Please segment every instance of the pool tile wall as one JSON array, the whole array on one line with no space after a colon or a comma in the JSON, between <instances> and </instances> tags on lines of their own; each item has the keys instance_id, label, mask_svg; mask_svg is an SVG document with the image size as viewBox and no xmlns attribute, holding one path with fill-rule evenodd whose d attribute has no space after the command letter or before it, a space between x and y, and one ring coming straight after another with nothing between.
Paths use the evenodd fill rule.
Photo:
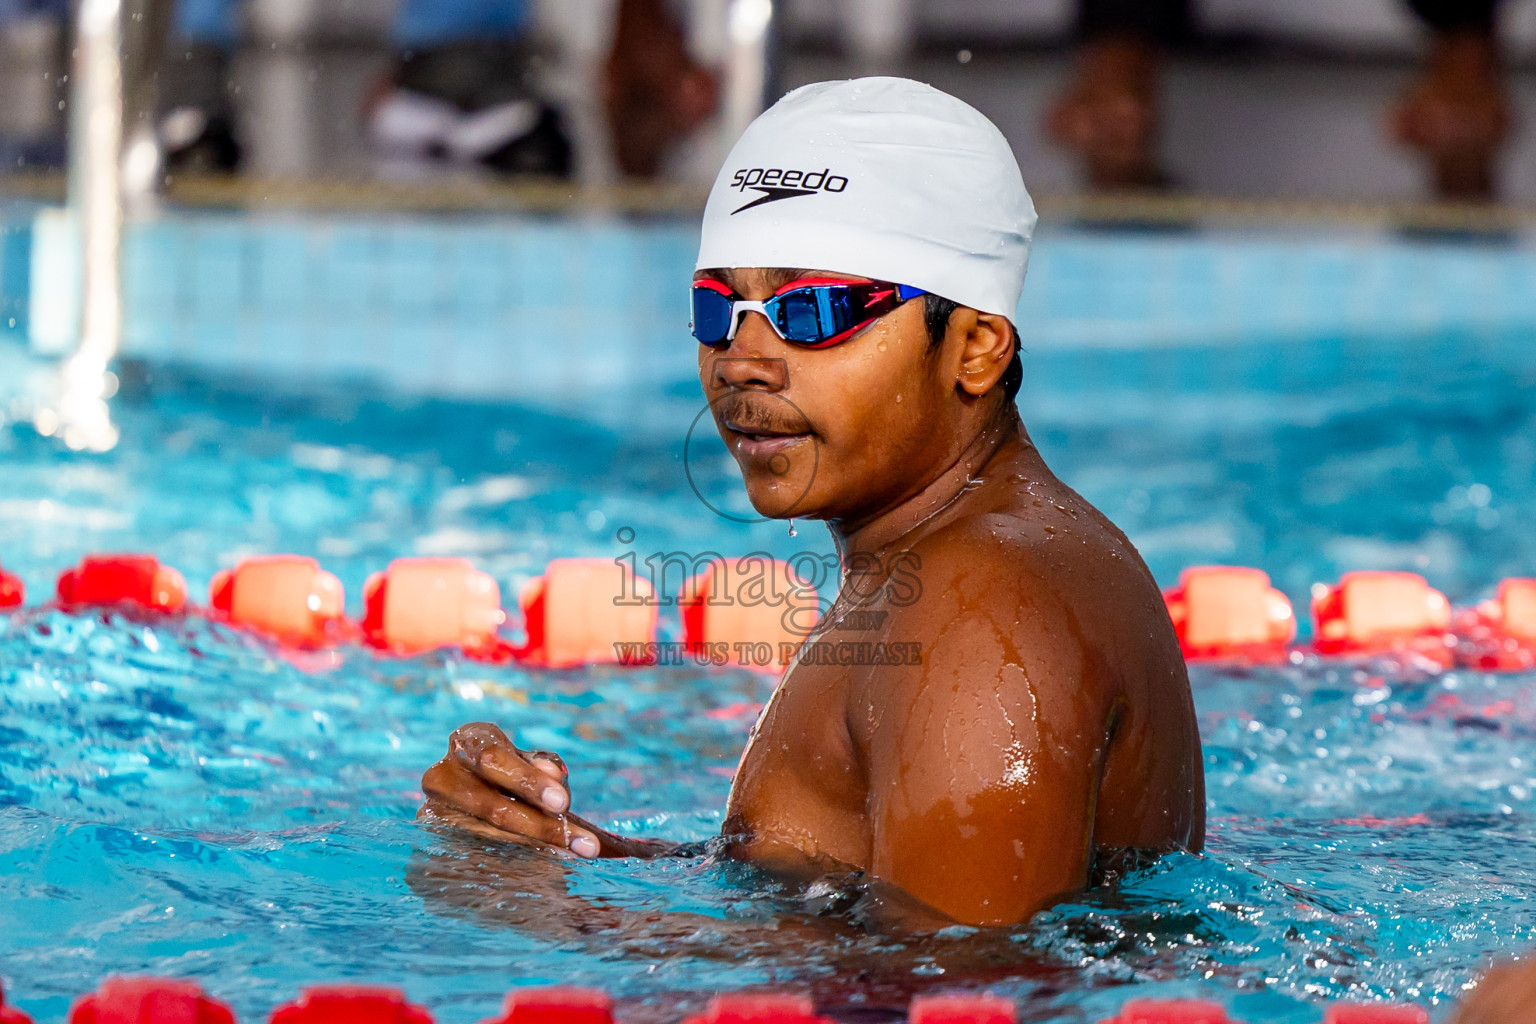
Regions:
<instances>
[{"instance_id":1,"label":"pool tile wall","mask_svg":"<svg viewBox=\"0 0 1536 1024\"><path fill-rule=\"evenodd\" d=\"M465 217L258 216L197 211L130 224L124 249L125 354L148 360L173 360L284 375L365 376L425 394L518 398L564 405L692 374L686 291L698 237L693 222ZM1525 335L1536 330L1536 241L1519 237L1479 241L1416 239L1385 233L1133 231L1048 227L1039 237L1017 320L1028 357L1046 366L1052 352L1092 349L1113 353L1113 376L1192 387L1245 375L1288 372L1273 346L1323 340ZM47 301L28 272L32 234L24 218L0 227L0 332L25 337L30 306ZM1351 368L1348 345L1329 345L1306 362L1310 374Z\"/></svg>"}]
</instances>

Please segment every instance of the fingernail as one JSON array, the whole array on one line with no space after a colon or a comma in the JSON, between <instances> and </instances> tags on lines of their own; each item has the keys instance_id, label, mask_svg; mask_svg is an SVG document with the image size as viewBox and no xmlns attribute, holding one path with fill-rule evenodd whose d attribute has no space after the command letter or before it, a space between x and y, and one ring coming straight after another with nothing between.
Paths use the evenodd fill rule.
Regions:
<instances>
[{"instance_id":1,"label":"fingernail","mask_svg":"<svg viewBox=\"0 0 1536 1024\"><path fill-rule=\"evenodd\" d=\"M564 811L568 805L568 797L564 790L558 787L552 786L542 790L540 797L543 804L550 812L559 813Z\"/></svg>"},{"instance_id":2,"label":"fingernail","mask_svg":"<svg viewBox=\"0 0 1536 1024\"><path fill-rule=\"evenodd\" d=\"M575 836L570 843L570 849L578 855L587 858L596 858L599 853L599 846L595 839L587 836Z\"/></svg>"}]
</instances>

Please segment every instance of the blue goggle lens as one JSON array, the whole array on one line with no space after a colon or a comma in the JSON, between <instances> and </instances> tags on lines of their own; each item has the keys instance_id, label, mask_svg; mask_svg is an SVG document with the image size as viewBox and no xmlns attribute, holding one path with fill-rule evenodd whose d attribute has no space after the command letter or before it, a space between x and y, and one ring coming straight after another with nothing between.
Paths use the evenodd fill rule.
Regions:
<instances>
[{"instance_id":1,"label":"blue goggle lens","mask_svg":"<svg viewBox=\"0 0 1536 1024\"><path fill-rule=\"evenodd\" d=\"M730 323L733 310L733 302L731 297L704 287L694 287L692 291L692 333L701 344L712 347L724 344L730 332Z\"/></svg>"}]
</instances>

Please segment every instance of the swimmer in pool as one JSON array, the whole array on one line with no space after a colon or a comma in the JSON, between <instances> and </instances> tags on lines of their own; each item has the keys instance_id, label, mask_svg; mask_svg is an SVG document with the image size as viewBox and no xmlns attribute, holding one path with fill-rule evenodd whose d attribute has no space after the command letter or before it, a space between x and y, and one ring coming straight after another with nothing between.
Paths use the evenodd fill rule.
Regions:
<instances>
[{"instance_id":1,"label":"swimmer in pool","mask_svg":"<svg viewBox=\"0 0 1536 1024\"><path fill-rule=\"evenodd\" d=\"M1096 862L1120 851L1200 850L1205 829L1202 755L1185 667L1155 581L1125 535L1048 469L1014 406L1022 375L1015 316L1036 216L1005 138L982 114L944 93L908 80L881 78L811 85L792 92L754 122L734 148L709 197L693 294L700 382L754 505L763 516L825 520L844 571L840 590L811 640L839 651L873 641L917 656L897 659L798 658L754 727L734 780L723 830L730 854L796 880L859 872L893 919L920 926L1013 924L1090 882ZM565 764L554 754L525 751L493 725L478 722L455 731L446 758L425 772L423 817L564 848L582 857L649 857L673 852L669 843L616 836L574 815Z\"/></svg>"}]
</instances>

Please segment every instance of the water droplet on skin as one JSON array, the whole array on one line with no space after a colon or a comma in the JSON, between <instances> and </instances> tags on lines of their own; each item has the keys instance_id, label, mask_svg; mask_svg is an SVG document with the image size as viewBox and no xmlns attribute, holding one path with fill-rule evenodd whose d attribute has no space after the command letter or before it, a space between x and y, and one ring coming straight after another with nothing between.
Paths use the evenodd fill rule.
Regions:
<instances>
[{"instance_id":1,"label":"water droplet on skin","mask_svg":"<svg viewBox=\"0 0 1536 1024\"><path fill-rule=\"evenodd\" d=\"M895 398L895 402L899 405L902 401L902 397L899 393Z\"/></svg>"},{"instance_id":2,"label":"water droplet on skin","mask_svg":"<svg viewBox=\"0 0 1536 1024\"><path fill-rule=\"evenodd\" d=\"M887 351L887 344L884 340L877 343L877 349L882 352Z\"/></svg>"}]
</instances>

